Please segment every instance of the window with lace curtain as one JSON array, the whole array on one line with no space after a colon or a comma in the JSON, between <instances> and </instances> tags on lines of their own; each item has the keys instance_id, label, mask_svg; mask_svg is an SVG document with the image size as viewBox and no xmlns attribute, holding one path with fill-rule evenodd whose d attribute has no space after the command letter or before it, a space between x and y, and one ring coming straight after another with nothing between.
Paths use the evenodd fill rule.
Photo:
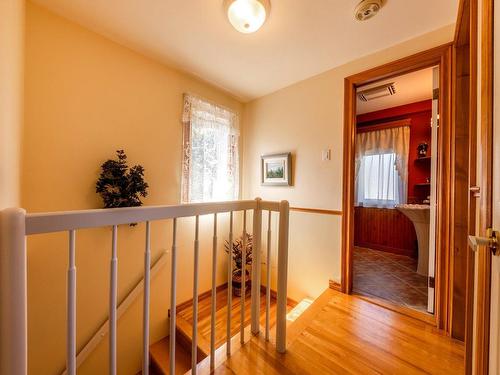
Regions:
<instances>
[{"instance_id":1,"label":"window with lace curtain","mask_svg":"<svg viewBox=\"0 0 500 375\"><path fill-rule=\"evenodd\" d=\"M181 199L182 203L207 202L235 200L239 198L239 157L238 142L239 138L238 115L234 112L226 108L209 102L195 96L186 94L184 98L183 119L183 149L182 172L182 194Z\"/></svg>"},{"instance_id":2,"label":"window with lace curtain","mask_svg":"<svg viewBox=\"0 0 500 375\"><path fill-rule=\"evenodd\" d=\"M372 155L366 155L362 157L360 169L359 183L361 184L360 189L362 195L358 201L364 206L371 207L376 206L390 207L402 203L402 198L399 193L400 177L396 169L395 163L396 157L396 153L379 153Z\"/></svg>"},{"instance_id":3,"label":"window with lace curtain","mask_svg":"<svg viewBox=\"0 0 500 375\"><path fill-rule=\"evenodd\" d=\"M406 203L407 199L408 167L409 142L410 132L409 126L401 126L370 131L359 131L356 137L356 152L355 177L356 183L355 202L357 206L386 208L393 208L397 205Z\"/></svg>"}]
</instances>

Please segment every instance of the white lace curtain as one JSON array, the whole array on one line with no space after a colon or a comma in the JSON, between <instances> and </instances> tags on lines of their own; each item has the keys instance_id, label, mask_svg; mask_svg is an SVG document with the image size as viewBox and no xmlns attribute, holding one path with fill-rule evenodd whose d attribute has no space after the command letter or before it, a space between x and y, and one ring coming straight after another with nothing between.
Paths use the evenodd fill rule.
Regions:
<instances>
[{"instance_id":1,"label":"white lace curtain","mask_svg":"<svg viewBox=\"0 0 500 375\"><path fill-rule=\"evenodd\" d=\"M393 208L396 204L404 204L407 200L408 178L408 162L410 130L409 125L379 130L362 132L358 133L356 139L356 162L355 176L356 186L355 198L357 206Z\"/></svg>"},{"instance_id":2,"label":"white lace curtain","mask_svg":"<svg viewBox=\"0 0 500 375\"><path fill-rule=\"evenodd\" d=\"M181 199L183 203L234 200L238 199L239 193L239 159L238 142L239 134L238 115L230 110L204 100L198 97L185 93L182 121L183 125L183 152L182 175L182 195Z\"/></svg>"}]
</instances>

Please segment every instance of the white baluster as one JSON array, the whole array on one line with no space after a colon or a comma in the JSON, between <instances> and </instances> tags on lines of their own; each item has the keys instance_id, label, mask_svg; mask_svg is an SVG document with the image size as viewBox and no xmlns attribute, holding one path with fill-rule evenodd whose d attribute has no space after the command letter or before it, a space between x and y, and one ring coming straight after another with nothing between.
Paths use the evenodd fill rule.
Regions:
<instances>
[{"instance_id":1,"label":"white baluster","mask_svg":"<svg viewBox=\"0 0 500 375\"><path fill-rule=\"evenodd\" d=\"M262 219L261 198L256 198L256 207L253 213L253 236L252 259L252 281L251 288L252 286L251 299L251 330L254 335L258 334L260 330L260 318L261 276L261 243Z\"/></svg>"},{"instance_id":2,"label":"white baluster","mask_svg":"<svg viewBox=\"0 0 500 375\"><path fill-rule=\"evenodd\" d=\"M176 335L176 275L177 271L176 266L177 238L177 218L173 218L173 238L172 242L171 265L171 282L170 315L170 361L169 365L170 369L170 375L175 375L175 357Z\"/></svg>"},{"instance_id":3,"label":"white baluster","mask_svg":"<svg viewBox=\"0 0 500 375\"><path fill-rule=\"evenodd\" d=\"M9 208L0 211L0 335L0 374L10 374L27 375L27 269L26 246L26 216L25 211L19 208Z\"/></svg>"},{"instance_id":4,"label":"white baluster","mask_svg":"<svg viewBox=\"0 0 500 375\"><path fill-rule=\"evenodd\" d=\"M67 369L69 375L76 375L76 277L75 254L75 230L69 230L69 261L67 277L68 277L67 284Z\"/></svg>"},{"instance_id":5,"label":"white baluster","mask_svg":"<svg viewBox=\"0 0 500 375\"><path fill-rule=\"evenodd\" d=\"M212 372L215 367L215 353L216 325L215 327L216 319L216 295L217 291L216 289L217 256L217 213L214 214L213 235L212 264L212 284L211 307L211 330L210 353L210 368Z\"/></svg>"},{"instance_id":6,"label":"white baluster","mask_svg":"<svg viewBox=\"0 0 500 375\"><path fill-rule=\"evenodd\" d=\"M117 262L118 264L117 255L117 226L115 225L112 230L112 252L110 266L110 277L109 316L110 316L109 350L110 359L109 366L109 375L116 375L117 371L116 362L116 348L117 318Z\"/></svg>"},{"instance_id":7,"label":"white baluster","mask_svg":"<svg viewBox=\"0 0 500 375\"><path fill-rule=\"evenodd\" d=\"M278 352L283 353L286 351L286 319L287 297L288 243L289 219L289 203L286 201L281 201L279 207L280 207L279 226L278 257L277 293L277 312L276 335L276 346Z\"/></svg>"},{"instance_id":8,"label":"white baluster","mask_svg":"<svg viewBox=\"0 0 500 375\"><path fill-rule=\"evenodd\" d=\"M149 375L149 340L150 298L150 223L148 220L146 223L146 241L144 263L144 288L143 311L143 375Z\"/></svg>"},{"instance_id":9,"label":"white baluster","mask_svg":"<svg viewBox=\"0 0 500 375\"><path fill-rule=\"evenodd\" d=\"M270 320L271 298L271 243L272 233L271 229L272 217L272 212L270 209L268 212L268 222L267 239L266 272L266 327L265 338L268 342L270 338Z\"/></svg>"},{"instance_id":10,"label":"white baluster","mask_svg":"<svg viewBox=\"0 0 500 375\"><path fill-rule=\"evenodd\" d=\"M192 361L192 374L196 375L197 371L197 352L198 314L198 281L199 259L199 216L196 216L195 230L194 253L194 271L193 294L193 308L192 343L192 349L191 353Z\"/></svg>"},{"instance_id":11,"label":"white baluster","mask_svg":"<svg viewBox=\"0 0 500 375\"><path fill-rule=\"evenodd\" d=\"M231 210L230 214L230 218L229 241L228 240L229 246L227 266L228 267L227 274L228 279L227 310L227 331L226 350L227 356L231 356L231 327L232 305L232 281L233 259L233 213Z\"/></svg>"},{"instance_id":12,"label":"white baluster","mask_svg":"<svg viewBox=\"0 0 500 375\"><path fill-rule=\"evenodd\" d=\"M240 343L244 345L245 314L245 309L246 287L246 248L247 240L246 225L247 213L244 209L243 216L243 231L242 235L241 264L241 282L240 311Z\"/></svg>"}]
</instances>

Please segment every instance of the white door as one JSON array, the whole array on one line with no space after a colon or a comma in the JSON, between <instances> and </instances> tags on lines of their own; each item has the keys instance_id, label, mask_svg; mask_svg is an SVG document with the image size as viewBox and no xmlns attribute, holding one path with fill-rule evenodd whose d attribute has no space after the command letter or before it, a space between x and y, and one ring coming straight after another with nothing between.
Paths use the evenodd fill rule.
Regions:
<instances>
[{"instance_id":1,"label":"white door","mask_svg":"<svg viewBox=\"0 0 500 375\"><path fill-rule=\"evenodd\" d=\"M492 207L493 219L493 228L498 230L500 227L500 129L500 67L497 61L500 61L500 26L500 1L496 0L494 5L494 66L494 115L493 132L494 136L493 141L493 203ZM500 256L493 256L492 262L491 285L490 340L490 374L500 374L500 269Z\"/></svg>"},{"instance_id":2,"label":"white door","mask_svg":"<svg viewBox=\"0 0 500 375\"><path fill-rule=\"evenodd\" d=\"M439 116L438 112L439 106L439 67L433 67L433 93L432 108L431 153L431 180L430 203L429 253L428 288L428 302L427 311L434 314L435 293L434 282L429 282L435 278L436 235L436 223L437 193L437 162L438 142Z\"/></svg>"}]
</instances>

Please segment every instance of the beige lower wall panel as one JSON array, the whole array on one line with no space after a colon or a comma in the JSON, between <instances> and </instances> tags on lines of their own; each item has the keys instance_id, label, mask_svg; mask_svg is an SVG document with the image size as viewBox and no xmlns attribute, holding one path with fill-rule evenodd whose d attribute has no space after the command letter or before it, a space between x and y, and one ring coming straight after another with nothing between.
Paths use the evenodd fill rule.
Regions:
<instances>
[{"instance_id":1,"label":"beige lower wall panel","mask_svg":"<svg viewBox=\"0 0 500 375\"><path fill-rule=\"evenodd\" d=\"M294 300L299 301L307 297L317 298L327 287L330 279L340 282L340 273L335 271L341 268L338 263L340 259L340 216L320 215L292 211L290 214L288 266L288 296ZM271 286L276 291L277 285L278 215L273 213L271 249ZM264 252L263 258L262 282L264 286L266 282L267 258L267 214L264 215L262 248Z\"/></svg>"}]
</instances>

